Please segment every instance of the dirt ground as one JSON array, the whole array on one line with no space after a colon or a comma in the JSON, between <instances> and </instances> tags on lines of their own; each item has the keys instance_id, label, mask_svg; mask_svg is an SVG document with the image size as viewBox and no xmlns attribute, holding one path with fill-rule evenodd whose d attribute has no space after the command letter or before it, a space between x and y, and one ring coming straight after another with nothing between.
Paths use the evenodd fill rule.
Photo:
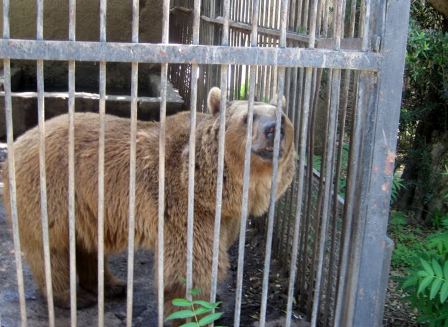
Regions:
<instances>
[{"instance_id":1,"label":"dirt ground","mask_svg":"<svg viewBox=\"0 0 448 327\"><path fill-rule=\"evenodd\" d=\"M16 280L14 253L11 229L5 220L4 209L0 207L0 327L15 327L20 325L19 301ZM256 322L259 318L261 283L263 275L264 247L260 245L260 237L254 236L255 231L249 228L246 249L246 255L241 326L257 326ZM144 251L138 251L135 258L133 317L133 326L157 326L157 301L152 270L153 260L151 253ZM28 325L32 327L48 326L48 317L46 303L36 288L26 263L24 263L25 293ZM282 318L286 306L286 290L282 285L282 277L277 271L275 261L271 269L270 288L268 299L268 326L284 326ZM232 259L232 267L228 275L227 281L221 285L218 294L219 299L224 303L220 311L225 313L218 325L233 326L234 297L236 274L237 249L235 245L230 251ZM125 326L126 312L126 299L119 299L110 301L106 300L105 309L105 327ZM78 310L78 326L95 325L97 320L97 306L88 309ZM126 279L127 265L126 254L111 258L110 266L113 272L122 279ZM56 308L56 326L70 326L70 311ZM309 324L295 319L293 325L304 327ZM293 317L301 317L296 312Z\"/></svg>"},{"instance_id":2,"label":"dirt ground","mask_svg":"<svg viewBox=\"0 0 448 327\"><path fill-rule=\"evenodd\" d=\"M400 275L398 272L392 271L389 279L384 313L384 317L383 322L385 327L414 327L418 326L416 313L411 309L405 300L406 295L403 291L399 289L398 284L395 279L395 277Z\"/></svg>"},{"instance_id":3,"label":"dirt ground","mask_svg":"<svg viewBox=\"0 0 448 327\"><path fill-rule=\"evenodd\" d=\"M0 327L15 327L20 325L19 318L19 303L16 280L14 253L11 230L5 219L3 208L0 204ZM263 274L264 248L261 238L254 229L249 228L246 247L246 258L244 279L243 302L241 317L241 326L257 326L259 315L261 287ZM146 251L137 251L135 259L135 272L133 312L133 326L157 326L157 307L152 268L153 255ZM384 326L391 327L410 327L418 326L415 313L408 307L404 300L405 295L399 290L395 281L392 277L389 282L388 291L385 308ZM286 289L285 276L279 273L278 265L273 261L270 277L270 290L268 298L268 327L284 326L283 316L286 305ZM48 326L48 318L46 302L36 289L26 263L24 263L25 292L27 311L28 325L32 327L41 327ZM220 286L218 295L223 304L221 311L224 315L219 324L226 326L233 326L234 298L236 275L237 247L233 246L230 252L232 259L232 265L228 275L227 281ZM105 327L125 326L126 312L126 299L121 299L105 301ZM82 310L78 310L78 326L95 325L97 320L97 306ZM126 278L127 265L126 254L111 258L110 266L116 275L124 279ZM56 326L70 326L70 311L56 308ZM295 318L293 326L306 327L309 323L296 319L303 317L295 311Z\"/></svg>"}]
</instances>

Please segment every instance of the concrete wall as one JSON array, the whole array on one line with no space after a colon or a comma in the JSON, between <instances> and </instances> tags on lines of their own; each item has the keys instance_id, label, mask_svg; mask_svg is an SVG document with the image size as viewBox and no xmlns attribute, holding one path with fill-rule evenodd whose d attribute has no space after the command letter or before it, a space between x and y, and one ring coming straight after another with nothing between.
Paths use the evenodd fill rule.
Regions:
<instances>
[{"instance_id":1,"label":"concrete wall","mask_svg":"<svg viewBox=\"0 0 448 327\"><path fill-rule=\"evenodd\" d=\"M132 9L130 0L109 0L107 4L107 40L115 42L131 42ZM10 4L10 30L11 38L32 39L36 37L36 0L12 0ZM51 40L68 40L68 19L69 15L68 0L44 0L44 38ZM99 0L77 0L76 37L78 41L99 41ZM162 24L161 20L163 11L161 0L140 0L140 42L156 43L161 41ZM0 30L2 30L3 23L2 18L2 6L0 6Z\"/></svg>"}]
</instances>

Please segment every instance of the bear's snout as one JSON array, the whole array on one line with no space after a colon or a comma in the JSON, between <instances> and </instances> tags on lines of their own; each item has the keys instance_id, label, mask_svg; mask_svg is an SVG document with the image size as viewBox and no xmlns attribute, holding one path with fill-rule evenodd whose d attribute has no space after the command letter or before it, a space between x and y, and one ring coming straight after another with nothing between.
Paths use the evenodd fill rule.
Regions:
<instances>
[{"instance_id":1,"label":"bear's snout","mask_svg":"<svg viewBox=\"0 0 448 327\"><path fill-rule=\"evenodd\" d=\"M253 144L253 152L263 159L272 160L273 156L273 152L275 140L276 128L276 119L275 115L268 115L264 116L259 116L258 119L256 138ZM282 144L285 136L285 116L282 116L280 134L281 143L280 152L279 156L282 157L283 148Z\"/></svg>"}]
</instances>

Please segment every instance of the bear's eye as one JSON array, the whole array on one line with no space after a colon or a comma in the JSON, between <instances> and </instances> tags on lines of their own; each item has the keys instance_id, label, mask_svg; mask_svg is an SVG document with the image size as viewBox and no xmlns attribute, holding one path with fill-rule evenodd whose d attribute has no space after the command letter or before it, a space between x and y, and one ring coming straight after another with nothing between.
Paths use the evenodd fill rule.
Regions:
<instances>
[{"instance_id":1,"label":"bear's eye","mask_svg":"<svg viewBox=\"0 0 448 327\"><path fill-rule=\"evenodd\" d=\"M248 121L248 114L246 114L243 119L244 124L247 125ZM253 113L253 121L255 121L257 116L256 113Z\"/></svg>"}]
</instances>

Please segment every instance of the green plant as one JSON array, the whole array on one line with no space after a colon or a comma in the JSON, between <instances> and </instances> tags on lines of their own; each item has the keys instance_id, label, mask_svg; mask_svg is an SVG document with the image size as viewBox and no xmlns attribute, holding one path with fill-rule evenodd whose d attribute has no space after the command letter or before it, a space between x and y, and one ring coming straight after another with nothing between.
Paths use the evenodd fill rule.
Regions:
<instances>
[{"instance_id":1,"label":"green plant","mask_svg":"<svg viewBox=\"0 0 448 327\"><path fill-rule=\"evenodd\" d=\"M419 313L418 322L424 325L436 327L448 326L448 228L448 219L445 218L441 223L444 228L428 236L424 243L425 251L418 253L418 260L411 268L409 273L402 281L402 287L409 295L407 298L411 305L417 309Z\"/></svg>"},{"instance_id":2,"label":"green plant","mask_svg":"<svg viewBox=\"0 0 448 327\"><path fill-rule=\"evenodd\" d=\"M401 177L396 171L393 176L393 178L391 190L391 203L393 203L397 200L398 194L401 190L405 188L404 180Z\"/></svg>"},{"instance_id":3,"label":"green plant","mask_svg":"<svg viewBox=\"0 0 448 327\"><path fill-rule=\"evenodd\" d=\"M246 88L246 83L242 82L239 89L238 100L247 100L248 98L248 84Z\"/></svg>"},{"instance_id":4,"label":"green plant","mask_svg":"<svg viewBox=\"0 0 448 327\"><path fill-rule=\"evenodd\" d=\"M403 283L403 288L409 293L408 300L419 312L418 322L431 326L448 326L448 308L447 304L448 292L448 260L444 260L440 258L433 257L430 262L420 258L420 263L416 268L406 279Z\"/></svg>"},{"instance_id":5,"label":"green plant","mask_svg":"<svg viewBox=\"0 0 448 327\"><path fill-rule=\"evenodd\" d=\"M419 261L419 256L424 253L428 252L426 237L425 233L418 227L409 224L407 215L403 212L392 209L389 222L389 229L388 231L395 243L394 250L392 254L391 263L393 269L401 271L406 270L416 265Z\"/></svg>"},{"instance_id":6,"label":"green plant","mask_svg":"<svg viewBox=\"0 0 448 327\"><path fill-rule=\"evenodd\" d=\"M402 227L407 225L407 219L406 214L400 211L394 211L394 210L391 212L391 216L389 224L394 231L398 228L402 228Z\"/></svg>"},{"instance_id":7,"label":"green plant","mask_svg":"<svg viewBox=\"0 0 448 327\"><path fill-rule=\"evenodd\" d=\"M224 314L220 312L215 312L219 307L222 302L211 303L207 301L201 300L190 300L183 298L177 298L172 300L172 304L177 307L182 308L178 311L174 312L167 317L166 321L182 319L191 319L191 322L187 322L181 325L181 327L191 327L206 326L212 323L220 318ZM200 289L192 289L190 293L192 297L196 296L200 294Z\"/></svg>"}]
</instances>

